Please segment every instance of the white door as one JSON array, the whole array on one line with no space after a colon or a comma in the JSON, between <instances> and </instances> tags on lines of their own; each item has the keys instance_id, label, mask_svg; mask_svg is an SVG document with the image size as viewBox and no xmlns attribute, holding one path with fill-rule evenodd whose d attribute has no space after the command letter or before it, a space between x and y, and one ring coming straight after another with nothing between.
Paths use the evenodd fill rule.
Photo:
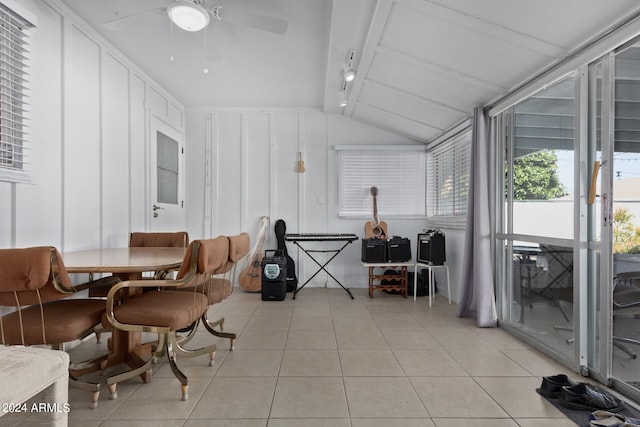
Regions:
<instances>
[{"instance_id":1,"label":"white door","mask_svg":"<svg viewBox=\"0 0 640 427\"><path fill-rule=\"evenodd\" d=\"M151 215L150 230L155 232L170 231L176 231L184 229L184 198L183 194L184 186L183 182L184 178L183 134L158 118L152 115L150 122L150 175L149 179L150 187L150 206L149 211Z\"/></svg>"}]
</instances>

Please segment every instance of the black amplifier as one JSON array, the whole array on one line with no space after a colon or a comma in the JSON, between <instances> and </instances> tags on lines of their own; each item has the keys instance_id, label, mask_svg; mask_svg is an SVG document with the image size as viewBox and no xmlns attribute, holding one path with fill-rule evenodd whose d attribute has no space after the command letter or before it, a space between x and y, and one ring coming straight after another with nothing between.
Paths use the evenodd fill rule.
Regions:
<instances>
[{"instance_id":1,"label":"black amplifier","mask_svg":"<svg viewBox=\"0 0 640 427\"><path fill-rule=\"evenodd\" d=\"M362 250L361 261L368 263L380 263L387 262L387 241L383 239L373 238L368 239L362 239Z\"/></svg>"},{"instance_id":2,"label":"black amplifier","mask_svg":"<svg viewBox=\"0 0 640 427\"><path fill-rule=\"evenodd\" d=\"M410 240L406 238L395 236L388 240L387 245L387 258L389 262L406 262L411 260L411 251Z\"/></svg>"},{"instance_id":3,"label":"black amplifier","mask_svg":"<svg viewBox=\"0 0 640 427\"><path fill-rule=\"evenodd\" d=\"M446 253L445 236L440 230L429 230L424 233L418 234L417 256L416 258L417 262L426 263L430 263L434 265L443 265L446 260Z\"/></svg>"},{"instance_id":4,"label":"black amplifier","mask_svg":"<svg viewBox=\"0 0 640 427\"><path fill-rule=\"evenodd\" d=\"M262 287L261 292L261 299L264 301L280 301L284 300L286 296L287 282L286 278L287 274L287 267L286 258L282 251L265 250L265 255L261 262L261 283ZM269 253L274 254L268 257Z\"/></svg>"}]
</instances>

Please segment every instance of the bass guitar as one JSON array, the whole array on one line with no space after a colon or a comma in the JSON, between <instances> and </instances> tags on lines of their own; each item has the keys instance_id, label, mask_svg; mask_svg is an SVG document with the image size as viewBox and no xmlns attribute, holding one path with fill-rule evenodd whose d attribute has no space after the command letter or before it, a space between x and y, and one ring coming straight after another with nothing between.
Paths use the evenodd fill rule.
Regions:
<instances>
[{"instance_id":1,"label":"bass guitar","mask_svg":"<svg viewBox=\"0 0 640 427\"><path fill-rule=\"evenodd\" d=\"M274 228L277 242L277 250L284 254L286 258L286 288L287 292L294 292L297 288L298 280L296 274L294 260L289 256L285 241L286 228L286 224L284 220L280 219L276 221Z\"/></svg>"},{"instance_id":2,"label":"bass guitar","mask_svg":"<svg viewBox=\"0 0 640 427\"><path fill-rule=\"evenodd\" d=\"M239 285L248 292L260 292L262 288L262 281L261 262L264 256L264 245L266 238L269 222L269 216L263 216L259 219L261 221L257 239L255 244L252 249L247 258L247 263L243 270L239 273L238 280Z\"/></svg>"},{"instance_id":3,"label":"bass guitar","mask_svg":"<svg viewBox=\"0 0 640 427\"><path fill-rule=\"evenodd\" d=\"M378 217L377 208L377 202L378 190L374 185L371 189L371 194L373 198L373 220L365 222L365 239L373 238L386 239L387 233L387 225L385 221L379 221Z\"/></svg>"}]
</instances>

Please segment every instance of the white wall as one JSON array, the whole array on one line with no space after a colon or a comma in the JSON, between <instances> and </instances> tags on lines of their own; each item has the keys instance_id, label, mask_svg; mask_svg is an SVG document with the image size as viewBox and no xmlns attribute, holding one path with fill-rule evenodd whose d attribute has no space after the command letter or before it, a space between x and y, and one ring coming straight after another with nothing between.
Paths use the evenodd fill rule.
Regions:
<instances>
[{"instance_id":1,"label":"white wall","mask_svg":"<svg viewBox=\"0 0 640 427\"><path fill-rule=\"evenodd\" d=\"M19 4L37 18L37 28L31 30L32 59L30 93L31 116L29 133L32 144L33 184L14 184L0 181L0 247L21 247L37 245L53 245L64 251L126 245L129 230L147 230L149 210L147 204L148 118L151 111L179 129L184 129L184 108L66 8L56 0L22 0Z\"/></svg>"},{"instance_id":2,"label":"white wall","mask_svg":"<svg viewBox=\"0 0 640 427\"><path fill-rule=\"evenodd\" d=\"M186 216L187 228L192 238L206 238L224 234L236 234L246 230L251 234L253 243L257 234L260 216L267 215L271 218L269 248L275 248L276 244L273 228L275 221L281 218L287 222L287 232L354 233L363 238L366 219L345 219L337 217L337 166L335 145L372 144L416 144L417 142L367 125L341 115L327 115L315 110L271 111L226 110L187 110L186 129L187 208ZM361 241L349 245L327 268L347 287L367 287L367 271L360 265ZM428 226L425 220L387 220L390 234L410 237L414 253L417 234ZM454 267L462 259L463 232L451 233L448 250L452 263L452 294L457 295L454 291L459 269ZM315 264L289 242L288 248L298 267L302 282L316 271ZM308 286L338 286L325 274L319 274ZM298 173L296 165L300 151L304 160L306 173ZM335 243L314 244L318 249L334 247ZM445 285L444 279L440 277L437 284L441 287ZM325 259L323 255L315 255L320 259Z\"/></svg>"},{"instance_id":3,"label":"white wall","mask_svg":"<svg viewBox=\"0 0 640 427\"><path fill-rule=\"evenodd\" d=\"M416 142L339 115L328 115L312 109L275 110L197 110L185 115L183 107L170 95L112 47L57 0L25 0L22 4L39 20L32 38L33 64L31 75L33 170L34 183L30 185L0 182L0 247L21 247L37 245L53 245L64 251L126 245L129 230L148 230L150 214L148 192L149 117L152 113L186 132L186 182L185 209L186 227L193 239L249 231L255 238L260 215L270 215L272 226L279 217L286 220L289 232L348 232L363 236L364 220L337 218L337 176L334 146L344 144L410 144ZM367 287L367 276L360 264L361 243L357 240L330 264L330 270L349 287ZM389 220L390 233L411 238L414 252L416 234L428 226L424 220ZM290 245L291 255L297 260L303 280L315 271L315 265ZM313 280L313 286L337 286L323 274ZM455 261L456 237L447 240L450 262ZM302 153L307 173L297 173L298 152ZM276 247L272 235L267 247ZM452 267L453 286L456 268Z\"/></svg>"}]
</instances>

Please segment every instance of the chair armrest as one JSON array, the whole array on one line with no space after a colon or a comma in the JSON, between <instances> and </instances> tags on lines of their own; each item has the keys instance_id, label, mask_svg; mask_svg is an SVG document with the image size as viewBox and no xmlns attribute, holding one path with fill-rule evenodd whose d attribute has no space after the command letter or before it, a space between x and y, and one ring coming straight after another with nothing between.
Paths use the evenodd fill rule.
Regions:
<instances>
[{"instance_id":1,"label":"chair armrest","mask_svg":"<svg viewBox=\"0 0 640 427\"><path fill-rule=\"evenodd\" d=\"M93 287L102 286L112 286L122 281L118 276L109 276L105 277L80 284L73 286L72 291L77 292L88 289Z\"/></svg>"}]
</instances>

